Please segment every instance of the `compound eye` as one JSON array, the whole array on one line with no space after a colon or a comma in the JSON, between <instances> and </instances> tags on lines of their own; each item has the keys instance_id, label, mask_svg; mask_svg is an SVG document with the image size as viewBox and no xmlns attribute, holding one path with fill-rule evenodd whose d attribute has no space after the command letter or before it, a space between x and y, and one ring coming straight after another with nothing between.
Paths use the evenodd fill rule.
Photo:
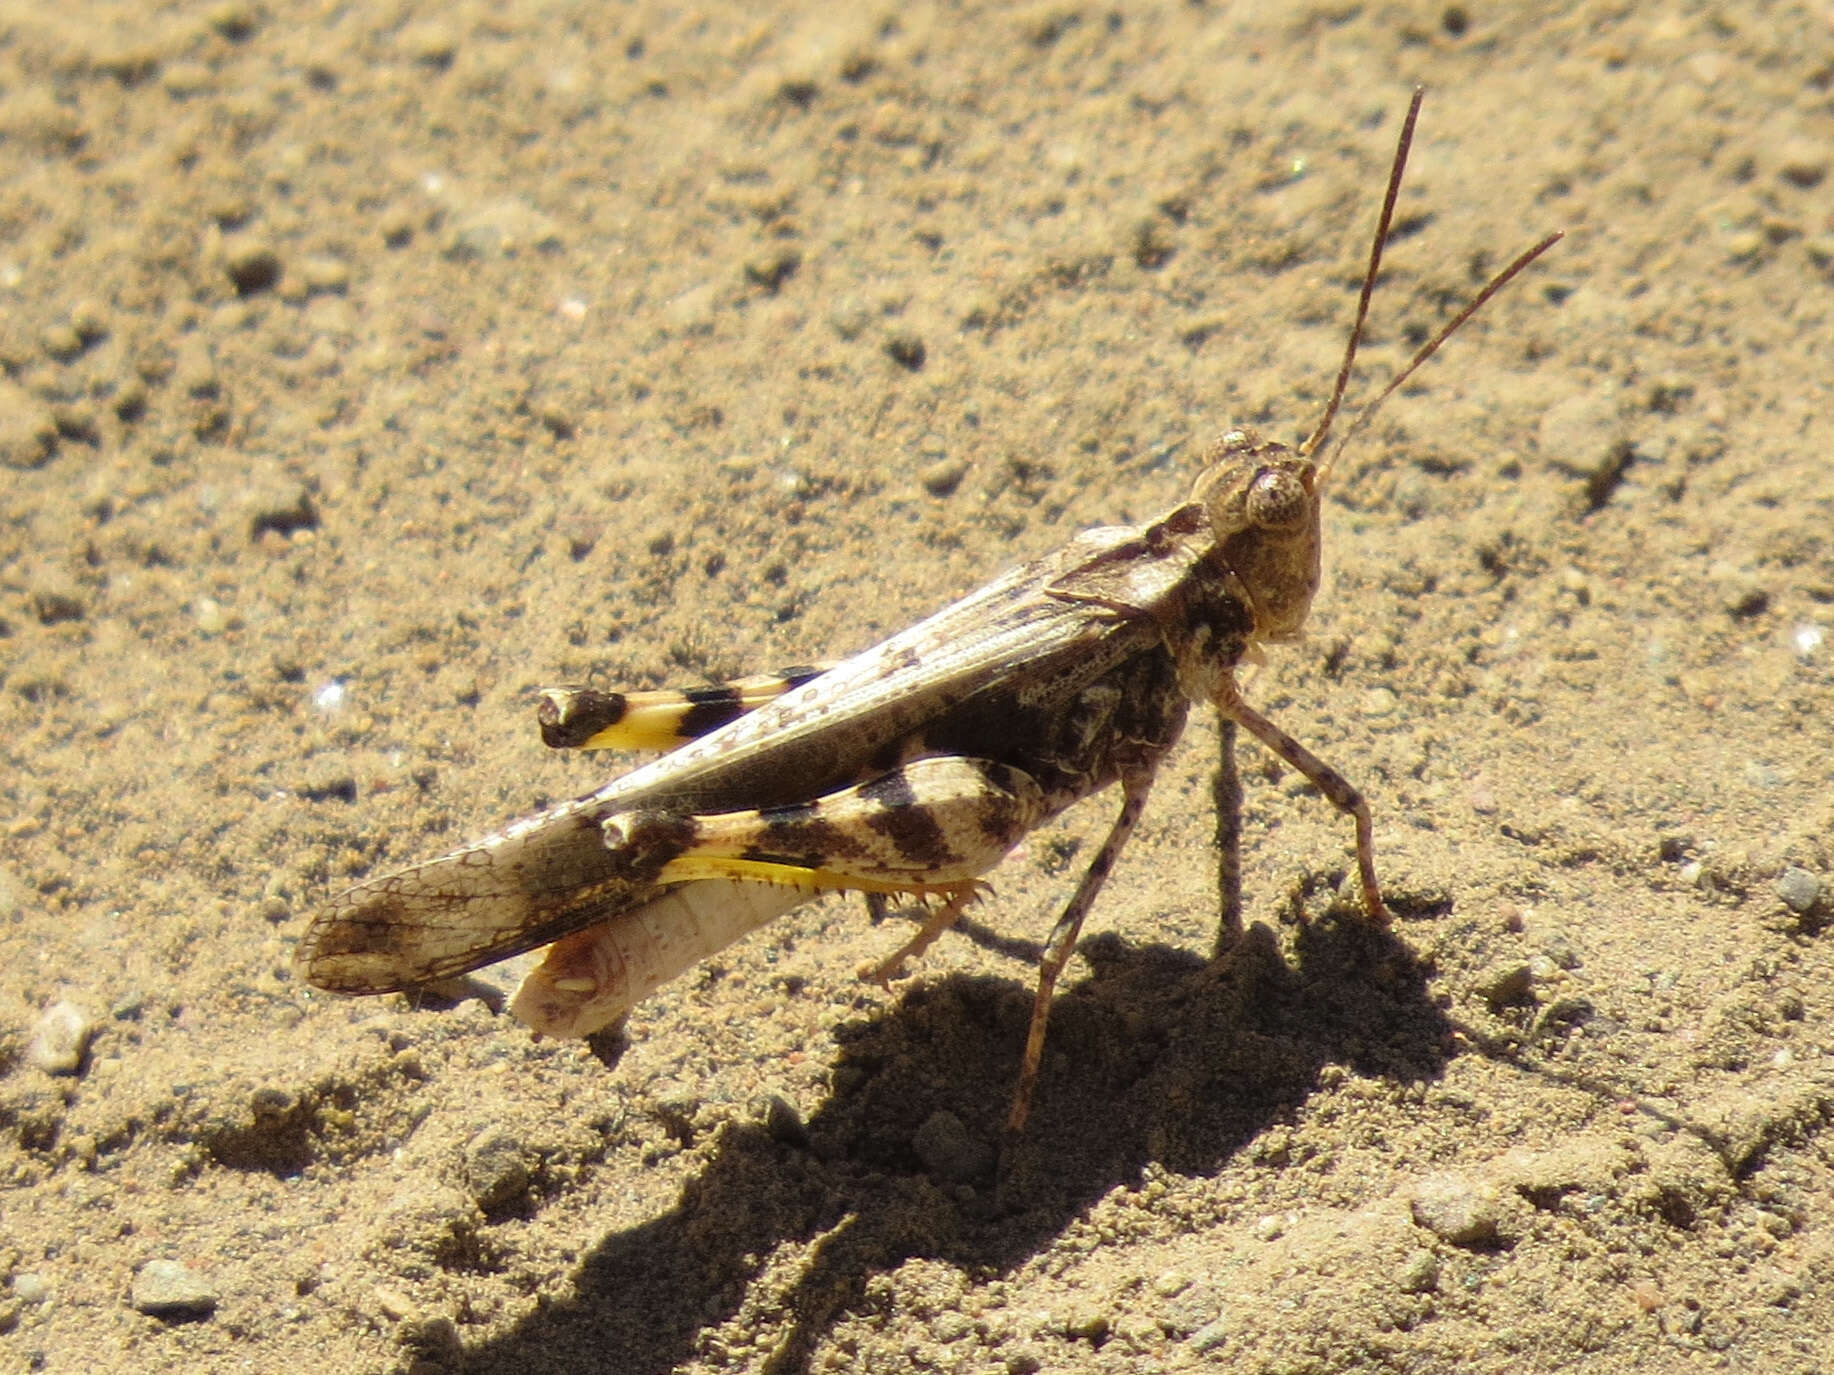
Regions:
<instances>
[{"instance_id":1,"label":"compound eye","mask_svg":"<svg viewBox=\"0 0 1834 1375\"><path fill-rule=\"evenodd\" d=\"M1308 520L1310 497L1302 480L1290 471L1268 470L1257 475L1247 490L1245 510L1248 520L1256 528L1280 531L1298 529Z\"/></svg>"}]
</instances>

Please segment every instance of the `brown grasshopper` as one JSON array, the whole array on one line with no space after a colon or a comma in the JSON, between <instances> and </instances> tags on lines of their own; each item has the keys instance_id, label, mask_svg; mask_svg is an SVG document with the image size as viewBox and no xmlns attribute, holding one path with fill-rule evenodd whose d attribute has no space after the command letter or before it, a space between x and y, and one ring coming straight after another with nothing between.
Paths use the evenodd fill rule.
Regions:
<instances>
[{"instance_id":1,"label":"brown grasshopper","mask_svg":"<svg viewBox=\"0 0 1834 1375\"><path fill-rule=\"evenodd\" d=\"M1423 96L1416 90L1400 134L1348 344L1322 419L1297 449L1235 428L1213 444L1188 499L1144 524L1090 529L1041 559L1014 569L916 626L835 666L677 695L550 690L540 706L545 739L559 747L684 745L647 766L442 857L356 885L318 914L296 954L307 982L338 993L378 993L416 988L546 944L554 947L517 993L511 1009L539 1033L581 1035L612 1023L655 987L817 891L854 890L935 904L916 934L872 972L886 980L931 942L985 889L981 881L1029 831L1089 794L1119 783L1121 808L1045 945L1008 1131L1023 1127L1041 1059L1053 992L1086 916L1139 819L1159 765L1180 734L1191 702L1208 702L1296 769L1354 823L1357 874L1368 919L1388 920L1375 869L1370 809L1354 785L1242 700L1235 670L1261 646L1299 639L1319 580L1322 465L1315 460L1345 397ZM1499 272L1357 416L1338 447L1474 312L1562 236L1551 233Z\"/></svg>"}]
</instances>

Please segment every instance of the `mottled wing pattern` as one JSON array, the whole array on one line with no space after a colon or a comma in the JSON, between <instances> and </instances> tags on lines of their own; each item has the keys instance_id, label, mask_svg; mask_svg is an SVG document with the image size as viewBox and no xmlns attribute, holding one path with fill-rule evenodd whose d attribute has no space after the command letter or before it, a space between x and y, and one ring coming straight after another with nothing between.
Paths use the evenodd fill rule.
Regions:
<instances>
[{"instance_id":1,"label":"mottled wing pattern","mask_svg":"<svg viewBox=\"0 0 1834 1375\"><path fill-rule=\"evenodd\" d=\"M460 974L547 943L645 898L649 891L615 877L595 818L603 808L572 802L525 820L452 853L364 882L338 896L314 919L296 954L296 965L313 985L342 993L379 993L411 988Z\"/></svg>"},{"instance_id":2,"label":"mottled wing pattern","mask_svg":"<svg viewBox=\"0 0 1834 1375\"><path fill-rule=\"evenodd\" d=\"M641 806L693 813L787 805L855 780L880 756L918 738L928 720L975 695L1013 690L1048 699L1054 680L1084 680L1095 663L1113 663L1158 638L1139 601L1106 609L1068 602L1050 590L1082 569L1115 563L1117 551L1138 552L1139 528L1113 527L1086 532L1052 555L1012 571L930 618L682 748L587 795L523 820L447 855L358 884L319 912L302 942L295 963L309 984L337 992L381 994L448 978L548 943L646 900L657 890L620 878L599 826L609 811ZM1180 547L1140 560L1141 595L1173 585L1188 567Z\"/></svg>"},{"instance_id":3,"label":"mottled wing pattern","mask_svg":"<svg viewBox=\"0 0 1834 1375\"><path fill-rule=\"evenodd\" d=\"M1145 533L1140 527L1105 527L1084 532L1051 555L1012 571L905 631L831 668L822 676L695 742L614 781L596 797L690 812L715 812L809 801L811 785L822 790L860 781L864 767L896 764L895 745L920 738L926 725L970 698L1012 693L1015 701L1044 706L1069 683L1085 683L1113 664L1160 640L1152 609L1188 574L1195 553L1179 540L1142 549ZM1100 601L1057 590L1124 564L1133 569L1124 588L1117 579L1104 580Z\"/></svg>"}]
</instances>

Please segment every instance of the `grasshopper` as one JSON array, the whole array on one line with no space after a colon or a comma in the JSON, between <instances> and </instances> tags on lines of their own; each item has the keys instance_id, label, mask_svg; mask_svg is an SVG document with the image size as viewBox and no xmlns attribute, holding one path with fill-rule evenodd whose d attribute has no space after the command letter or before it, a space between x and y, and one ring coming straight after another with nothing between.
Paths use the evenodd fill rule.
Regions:
<instances>
[{"instance_id":1,"label":"grasshopper","mask_svg":"<svg viewBox=\"0 0 1834 1375\"><path fill-rule=\"evenodd\" d=\"M1054 989L1088 913L1139 820L1160 763L1179 736L1191 703L1208 703L1291 765L1352 821L1361 901L1370 922L1389 920L1377 878L1370 807L1352 783L1244 701L1235 672L1265 646L1298 640L1319 582L1324 444L1347 391L1424 93L1416 89L1403 124L1342 364L1320 421L1298 448L1232 428L1211 447L1189 497L1145 524L1090 529L899 634L836 665L679 694L550 689L539 704L544 737L553 747L681 747L598 788L446 855L350 888L317 916L297 950L297 968L308 983L333 992L372 994L416 988L543 945L553 947L515 995L511 1010L539 1034L583 1035L611 1024L661 983L819 891L910 897L930 908L915 935L870 973L889 980L986 890L982 880L1027 833L1080 799L1118 783L1121 809L1046 940L1007 1130L1024 1127L1041 1059ZM1337 451L1467 318L1562 236L1555 232L1519 255L1429 341L1352 422Z\"/></svg>"}]
</instances>

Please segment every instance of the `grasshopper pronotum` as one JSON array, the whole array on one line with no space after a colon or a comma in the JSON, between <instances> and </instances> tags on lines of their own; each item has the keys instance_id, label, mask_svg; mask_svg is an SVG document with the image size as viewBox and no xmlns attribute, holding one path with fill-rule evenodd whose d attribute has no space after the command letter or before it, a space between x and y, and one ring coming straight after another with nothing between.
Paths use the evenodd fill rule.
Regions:
<instances>
[{"instance_id":1,"label":"grasshopper pronotum","mask_svg":"<svg viewBox=\"0 0 1834 1375\"><path fill-rule=\"evenodd\" d=\"M1028 831L1078 800L1118 782L1122 807L1047 940L1007 1130L1023 1127L1042 1054L1053 990L1088 912L1139 819L1161 760L1181 733L1190 702L1208 702L1293 766L1354 822L1357 874L1368 919L1387 921L1374 862L1370 809L1352 784L1241 699L1234 671L1260 645L1298 639L1319 581L1322 448L1345 396L1423 95L1416 90L1399 138L1345 354L1322 418L1298 448L1231 429L1211 448L1189 498L1145 524L1090 529L1041 559L1012 570L909 630L834 666L689 693L616 695L566 688L544 694L541 723L550 744L587 747L684 745L647 766L445 856L352 887L315 918L296 959L307 982L340 993L379 993L417 987L547 944L555 946L516 994L512 1010L539 1033L582 1036L613 1022L661 983L818 891L849 889L936 904L914 936L873 972L887 979L958 917L991 871ZM1338 447L1478 308L1561 237L1553 233L1522 253L1451 319L1355 418Z\"/></svg>"}]
</instances>

